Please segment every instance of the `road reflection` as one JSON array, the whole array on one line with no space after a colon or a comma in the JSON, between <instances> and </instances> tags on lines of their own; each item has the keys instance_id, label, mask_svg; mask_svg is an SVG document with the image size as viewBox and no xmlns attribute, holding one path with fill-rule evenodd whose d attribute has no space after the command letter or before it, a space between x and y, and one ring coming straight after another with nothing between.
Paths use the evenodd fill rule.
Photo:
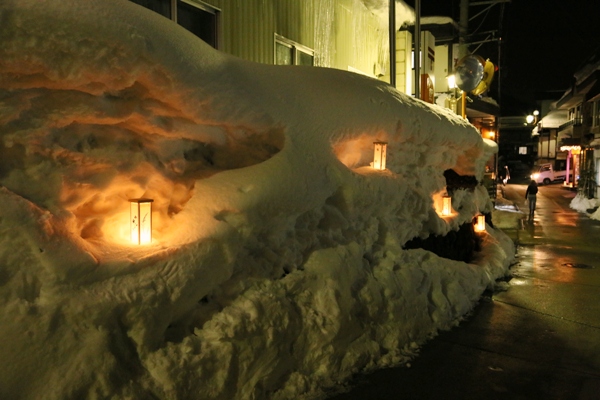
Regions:
<instances>
[{"instance_id":1,"label":"road reflection","mask_svg":"<svg viewBox=\"0 0 600 400\"><path fill-rule=\"evenodd\" d=\"M565 283L575 283L581 279L576 268L570 268L566 266L569 263L575 264L577 259L570 254L564 254L573 249L569 246L535 245L533 246L522 246L518 248L519 260L519 264L514 269L514 273L519 276L529 279L539 279L548 280ZM513 278L510 285L523 285L527 282L521 282Z\"/></svg>"}]
</instances>

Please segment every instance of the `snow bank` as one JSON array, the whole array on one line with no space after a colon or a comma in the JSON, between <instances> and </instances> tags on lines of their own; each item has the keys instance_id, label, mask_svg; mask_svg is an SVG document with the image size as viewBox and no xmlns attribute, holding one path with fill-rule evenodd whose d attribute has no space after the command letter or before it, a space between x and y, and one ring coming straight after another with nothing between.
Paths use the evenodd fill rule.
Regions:
<instances>
[{"instance_id":1,"label":"snow bank","mask_svg":"<svg viewBox=\"0 0 600 400\"><path fill-rule=\"evenodd\" d=\"M587 210L595 208L598 206L597 199L589 199L579 192L573 199L570 204L570 207L575 210L581 212L587 212Z\"/></svg>"},{"instance_id":2,"label":"snow bank","mask_svg":"<svg viewBox=\"0 0 600 400\"><path fill-rule=\"evenodd\" d=\"M588 213L588 210L593 210L595 211L587 215L593 219L600 220L600 209L598 208L600 205L600 201L597 199L589 199L579 192L573 199L570 204L570 207L575 210L582 213Z\"/></svg>"},{"instance_id":3,"label":"snow bank","mask_svg":"<svg viewBox=\"0 0 600 400\"><path fill-rule=\"evenodd\" d=\"M475 128L455 115L401 94L380 81L332 69L269 66L249 63L215 51L178 26L127 1L7 0L0 9L0 300L0 359L0 399L118 398L204 399L301 398L348 379L353 372L402 363L414 355L415 348L441 329L447 329L473 307L482 291L505 273L515 250L505 235L491 229L483 235L483 250L472 264L443 259L423 250L404 250L402 245L412 238L447 233L470 221L477 212L491 212L492 207L484 187L454 192L452 217L439 217L447 169L482 179L484 163L497 148L482 140ZM128 243L128 197L154 198L154 244L137 247ZM370 168L374 140L388 141L388 169L382 172Z\"/></svg>"}]
</instances>

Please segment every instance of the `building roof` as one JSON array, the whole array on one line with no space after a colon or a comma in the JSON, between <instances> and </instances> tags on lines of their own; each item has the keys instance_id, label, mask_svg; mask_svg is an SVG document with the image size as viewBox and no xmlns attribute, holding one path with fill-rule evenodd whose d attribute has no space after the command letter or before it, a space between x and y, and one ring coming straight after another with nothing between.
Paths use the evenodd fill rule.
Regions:
<instances>
[{"instance_id":1,"label":"building roof","mask_svg":"<svg viewBox=\"0 0 600 400\"><path fill-rule=\"evenodd\" d=\"M566 122L568 121L568 110L561 109L559 110L554 110L550 111L547 115L543 117L533 129L532 131L532 135L537 135L547 130L552 129L556 129Z\"/></svg>"},{"instance_id":2,"label":"building roof","mask_svg":"<svg viewBox=\"0 0 600 400\"><path fill-rule=\"evenodd\" d=\"M557 128L568 120L568 110L552 110L545 116L541 119L539 123L543 128L547 128L549 129L553 128Z\"/></svg>"},{"instance_id":3,"label":"building roof","mask_svg":"<svg viewBox=\"0 0 600 400\"><path fill-rule=\"evenodd\" d=\"M557 107L563 109L567 109L577 105L595 98L600 94L600 47L596 51L574 74L574 82L571 88L565 92L563 96L557 101Z\"/></svg>"},{"instance_id":4,"label":"building roof","mask_svg":"<svg viewBox=\"0 0 600 400\"><path fill-rule=\"evenodd\" d=\"M420 25L421 31L430 31L435 38L436 45L440 45L448 43L458 43L459 31L459 24L450 17L440 16L425 16L420 18ZM413 31L414 27L414 21L410 21L400 30L406 30Z\"/></svg>"}]
</instances>

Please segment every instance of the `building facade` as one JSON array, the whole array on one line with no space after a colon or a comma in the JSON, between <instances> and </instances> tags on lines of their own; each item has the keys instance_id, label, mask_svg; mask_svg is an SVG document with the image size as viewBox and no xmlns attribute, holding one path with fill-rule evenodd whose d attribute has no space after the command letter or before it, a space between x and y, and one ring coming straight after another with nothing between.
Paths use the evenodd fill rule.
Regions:
<instances>
[{"instance_id":1,"label":"building facade","mask_svg":"<svg viewBox=\"0 0 600 400\"><path fill-rule=\"evenodd\" d=\"M576 188L589 198L600 198L600 61L600 49L592 55L580 69L575 72L572 85L557 102L557 109L566 112L567 120L558 128L557 139L559 143L559 149L565 156L567 167L572 173L572 181L565 183Z\"/></svg>"},{"instance_id":2,"label":"building facade","mask_svg":"<svg viewBox=\"0 0 600 400\"><path fill-rule=\"evenodd\" d=\"M388 71L389 55L388 22L372 12L359 0L153 0L129 0L156 12L176 22L218 50L253 62L282 65L306 65L335 68L359 73L380 79Z\"/></svg>"}]
</instances>

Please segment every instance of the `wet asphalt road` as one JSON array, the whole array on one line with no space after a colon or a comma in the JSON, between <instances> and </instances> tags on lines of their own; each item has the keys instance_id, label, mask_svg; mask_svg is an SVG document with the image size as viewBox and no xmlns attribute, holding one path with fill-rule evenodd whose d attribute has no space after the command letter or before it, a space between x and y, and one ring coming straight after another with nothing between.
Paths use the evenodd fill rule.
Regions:
<instances>
[{"instance_id":1,"label":"wet asphalt road","mask_svg":"<svg viewBox=\"0 0 600 400\"><path fill-rule=\"evenodd\" d=\"M444 400L461 399L511 399L585 400L600 399L600 221L592 220L568 207L575 193L556 184L540 187L534 221L528 222L524 196L526 185L509 184L502 188L504 197L523 209L526 214L511 227L503 229L517 244L517 263L511 268L512 276L506 291L486 294L468 319L452 330L441 334L423 346L420 354L409 367L394 368L356 377L348 392L328 397L335 400L438 399Z\"/></svg>"}]
</instances>

